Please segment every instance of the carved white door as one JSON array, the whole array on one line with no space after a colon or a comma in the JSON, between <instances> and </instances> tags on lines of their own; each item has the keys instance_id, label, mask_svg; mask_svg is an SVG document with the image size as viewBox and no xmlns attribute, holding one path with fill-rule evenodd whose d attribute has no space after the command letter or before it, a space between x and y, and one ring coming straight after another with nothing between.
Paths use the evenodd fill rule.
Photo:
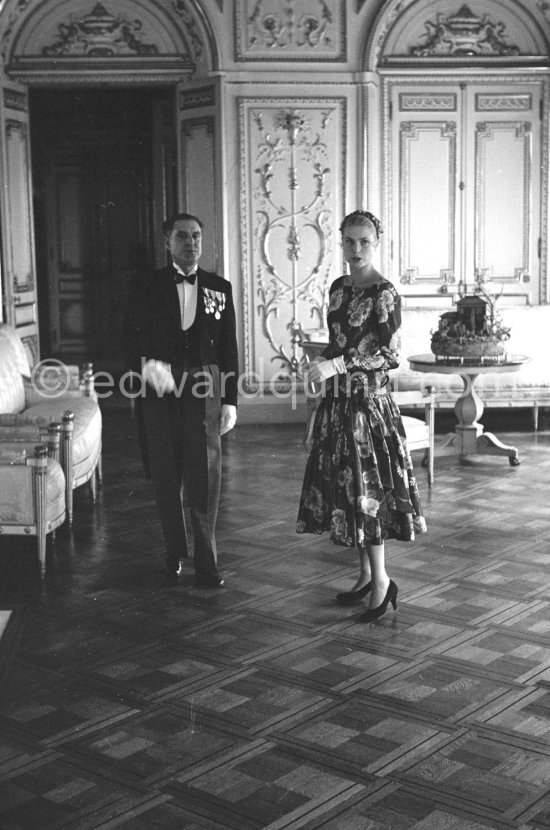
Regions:
<instances>
[{"instance_id":1,"label":"carved white door","mask_svg":"<svg viewBox=\"0 0 550 830\"><path fill-rule=\"evenodd\" d=\"M540 246L541 130L541 109L544 93L543 82L516 79L480 79L446 83L423 78L415 82L388 81L389 144L387 162L390 183L387 207L391 244L387 250L388 270L404 294L423 303L436 294L462 292L480 285L491 293L503 293L509 302L539 303L541 276Z\"/></svg>"},{"instance_id":2,"label":"carved white door","mask_svg":"<svg viewBox=\"0 0 550 830\"><path fill-rule=\"evenodd\" d=\"M31 364L39 359L37 292L33 228L31 167L30 159L28 98L25 88L0 87L0 167L3 185L0 192L3 247L2 299L5 312L5 321L16 327L28 353Z\"/></svg>"}]
</instances>

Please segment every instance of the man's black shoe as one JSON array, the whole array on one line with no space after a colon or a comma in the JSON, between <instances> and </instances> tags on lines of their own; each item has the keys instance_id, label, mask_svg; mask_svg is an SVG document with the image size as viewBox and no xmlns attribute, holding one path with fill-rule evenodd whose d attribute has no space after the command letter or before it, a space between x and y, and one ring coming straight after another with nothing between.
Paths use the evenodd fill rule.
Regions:
<instances>
[{"instance_id":1,"label":"man's black shoe","mask_svg":"<svg viewBox=\"0 0 550 830\"><path fill-rule=\"evenodd\" d=\"M196 583L198 587L203 588L207 588L211 589L224 587L225 583L224 579L218 574L210 574L202 575L196 574Z\"/></svg>"}]
</instances>

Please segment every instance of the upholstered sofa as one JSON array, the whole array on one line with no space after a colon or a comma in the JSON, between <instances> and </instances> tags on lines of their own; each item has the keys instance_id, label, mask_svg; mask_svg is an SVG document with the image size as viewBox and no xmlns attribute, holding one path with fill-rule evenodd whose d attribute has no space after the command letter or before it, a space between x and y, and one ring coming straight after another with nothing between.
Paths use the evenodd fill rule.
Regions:
<instances>
[{"instance_id":1,"label":"upholstered sofa","mask_svg":"<svg viewBox=\"0 0 550 830\"><path fill-rule=\"evenodd\" d=\"M60 444L61 424L51 424L47 427L37 429L34 424L8 427L9 437L0 438L0 534L34 536L37 540L37 550L42 576L46 569L46 536L64 522L66 517L66 481L60 462Z\"/></svg>"},{"instance_id":2,"label":"upholstered sofa","mask_svg":"<svg viewBox=\"0 0 550 830\"><path fill-rule=\"evenodd\" d=\"M93 373L88 365L84 371L54 361L47 367L44 363L31 368L25 348L15 329L8 324L0 323L0 441L10 442L18 428L35 426L36 430L36 441L40 441L40 431L52 423L61 423L61 442L60 461L65 477L67 522L72 524L73 510L73 490L89 481L92 499L96 501L96 485L101 479L102 416L93 387Z\"/></svg>"},{"instance_id":3,"label":"upholstered sofa","mask_svg":"<svg viewBox=\"0 0 550 830\"><path fill-rule=\"evenodd\" d=\"M547 356L547 344L550 333L550 305L513 307L507 307L503 304L497 308L504 322L511 330L510 340L506 343L509 354L525 356L529 359L518 372L488 373L479 375L476 381L476 389L483 401L485 407L505 409L513 407L531 409L533 429L538 429L539 412L541 408L550 407L550 362ZM435 389L435 409L452 409L465 388L462 379L456 374L422 373L411 370L407 358L413 355L430 353L431 332L437 328L439 317L443 309L408 308L405 302L403 308L401 334L401 365L390 373L393 389L399 393L404 393L402 408L425 408L421 396L416 399L406 393L423 391L430 387ZM309 330L306 336L319 343L328 340L327 332Z\"/></svg>"}]
</instances>

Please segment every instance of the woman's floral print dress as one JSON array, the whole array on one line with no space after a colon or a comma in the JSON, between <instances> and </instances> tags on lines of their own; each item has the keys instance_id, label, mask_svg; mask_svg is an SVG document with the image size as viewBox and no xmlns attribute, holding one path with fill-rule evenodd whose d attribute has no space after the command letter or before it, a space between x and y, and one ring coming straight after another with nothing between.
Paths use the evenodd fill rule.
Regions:
<instances>
[{"instance_id":1,"label":"woman's floral print dress","mask_svg":"<svg viewBox=\"0 0 550 830\"><path fill-rule=\"evenodd\" d=\"M400 299L392 284L384 279L369 287L353 286L342 276L332 284L327 319L330 335L329 345L323 354L327 360L343 354L347 372L326 381L326 393L318 406L313 432L313 443L306 468L297 522L297 533L319 533L329 531L333 543L346 546L378 545L389 538L412 542L416 532L424 532L426 528L401 416L389 390L387 370L398 367L398 332L401 322Z\"/></svg>"}]
</instances>

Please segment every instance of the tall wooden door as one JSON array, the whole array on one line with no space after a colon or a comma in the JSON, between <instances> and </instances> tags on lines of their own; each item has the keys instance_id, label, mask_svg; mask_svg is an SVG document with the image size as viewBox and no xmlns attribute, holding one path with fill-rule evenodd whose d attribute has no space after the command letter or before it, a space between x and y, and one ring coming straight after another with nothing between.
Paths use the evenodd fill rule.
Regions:
<instances>
[{"instance_id":1,"label":"tall wooden door","mask_svg":"<svg viewBox=\"0 0 550 830\"><path fill-rule=\"evenodd\" d=\"M541 169L541 108L544 95L543 82L517 79L470 79L463 82L427 79L388 83L389 130L388 165L389 178L388 211L392 249L388 251L388 271L401 286L402 293L423 302L435 293L456 293L480 286L490 293L503 293L511 303L538 303L540 299Z\"/></svg>"},{"instance_id":2,"label":"tall wooden door","mask_svg":"<svg viewBox=\"0 0 550 830\"><path fill-rule=\"evenodd\" d=\"M33 129L41 131L33 162L41 201L36 212L43 217L39 242L41 279L48 286L47 299L48 353L63 359L92 359L97 368L111 369L122 365L122 329L128 295L137 281L155 265L155 238L161 234L158 213L154 208L155 192L152 185L155 147L153 121L156 97L145 91L130 93L126 90L104 92L83 90L70 94L50 93L37 96ZM167 189L159 186L159 194Z\"/></svg>"},{"instance_id":3,"label":"tall wooden door","mask_svg":"<svg viewBox=\"0 0 550 830\"><path fill-rule=\"evenodd\" d=\"M71 354L79 354L107 360L121 353L121 329L126 297L134 281L151 266L151 233L148 220L149 203L148 170L149 160L141 156L140 147L125 147L123 154L114 146L107 151L103 146L100 153L89 148L84 155L77 152L59 154L53 149L48 161L45 181L48 248L49 320L52 351L61 357Z\"/></svg>"}]
</instances>

